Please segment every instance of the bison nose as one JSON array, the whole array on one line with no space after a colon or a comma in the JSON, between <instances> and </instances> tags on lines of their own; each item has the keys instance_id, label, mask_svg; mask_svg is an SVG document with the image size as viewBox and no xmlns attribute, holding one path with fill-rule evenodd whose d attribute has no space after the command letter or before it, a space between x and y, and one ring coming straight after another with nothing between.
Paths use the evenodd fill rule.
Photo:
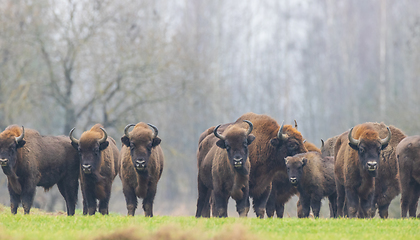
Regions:
<instances>
[{"instance_id":1,"label":"bison nose","mask_svg":"<svg viewBox=\"0 0 420 240\"><path fill-rule=\"evenodd\" d=\"M235 156L233 160L234 160L234 167L237 168L241 168L243 164L243 158L241 157Z\"/></svg>"},{"instance_id":2,"label":"bison nose","mask_svg":"<svg viewBox=\"0 0 420 240\"><path fill-rule=\"evenodd\" d=\"M367 164L369 172L370 171L375 171L377 168L377 163L375 162L368 162Z\"/></svg>"},{"instance_id":3,"label":"bison nose","mask_svg":"<svg viewBox=\"0 0 420 240\"><path fill-rule=\"evenodd\" d=\"M139 159L141 160L136 160L136 168L139 169L143 169L146 167L146 163L145 160Z\"/></svg>"},{"instance_id":4,"label":"bison nose","mask_svg":"<svg viewBox=\"0 0 420 240\"><path fill-rule=\"evenodd\" d=\"M296 185L297 183L297 179L294 177L292 177L288 180L292 183L290 184Z\"/></svg>"},{"instance_id":5,"label":"bison nose","mask_svg":"<svg viewBox=\"0 0 420 240\"><path fill-rule=\"evenodd\" d=\"M8 164L8 159L0 159L0 166L7 166Z\"/></svg>"},{"instance_id":6,"label":"bison nose","mask_svg":"<svg viewBox=\"0 0 420 240\"><path fill-rule=\"evenodd\" d=\"M83 164L82 167L83 172L87 174L91 173L92 169L92 166L88 164Z\"/></svg>"}]
</instances>

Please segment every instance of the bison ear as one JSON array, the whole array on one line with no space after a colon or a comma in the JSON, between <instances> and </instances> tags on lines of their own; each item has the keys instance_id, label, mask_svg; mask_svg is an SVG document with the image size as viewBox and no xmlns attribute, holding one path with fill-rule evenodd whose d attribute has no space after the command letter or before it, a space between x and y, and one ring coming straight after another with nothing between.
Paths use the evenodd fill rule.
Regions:
<instances>
[{"instance_id":1,"label":"bison ear","mask_svg":"<svg viewBox=\"0 0 420 240\"><path fill-rule=\"evenodd\" d=\"M278 138L274 138L270 140L270 144L274 147L278 147L280 144L280 140Z\"/></svg>"},{"instance_id":2,"label":"bison ear","mask_svg":"<svg viewBox=\"0 0 420 240\"><path fill-rule=\"evenodd\" d=\"M121 136L121 141L125 146L130 147L130 140L127 136L123 136L122 138Z\"/></svg>"},{"instance_id":3,"label":"bison ear","mask_svg":"<svg viewBox=\"0 0 420 240\"><path fill-rule=\"evenodd\" d=\"M247 141L248 146L249 145L255 140L255 136L251 134L249 136L248 134Z\"/></svg>"},{"instance_id":4,"label":"bison ear","mask_svg":"<svg viewBox=\"0 0 420 240\"><path fill-rule=\"evenodd\" d=\"M307 160L308 159L304 158L300 161L302 161L302 167L306 165L307 164Z\"/></svg>"},{"instance_id":5,"label":"bison ear","mask_svg":"<svg viewBox=\"0 0 420 240\"><path fill-rule=\"evenodd\" d=\"M161 143L161 139L159 137L155 137L152 141L152 147L156 147L157 146Z\"/></svg>"},{"instance_id":6,"label":"bison ear","mask_svg":"<svg viewBox=\"0 0 420 240\"><path fill-rule=\"evenodd\" d=\"M385 149L388 145L388 143L385 144L381 146L381 150Z\"/></svg>"},{"instance_id":7,"label":"bison ear","mask_svg":"<svg viewBox=\"0 0 420 240\"><path fill-rule=\"evenodd\" d=\"M109 143L110 142L106 141L102 143L101 143L99 147L100 152L101 151L107 148L109 144Z\"/></svg>"},{"instance_id":8,"label":"bison ear","mask_svg":"<svg viewBox=\"0 0 420 240\"><path fill-rule=\"evenodd\" d=\"M16 146L16 148L20 148L24 146L26 142L25 140L22 140L18 142Z\"/></svg>"},{"instance_id":9,"label":"bison ear","mask_svg":"<svg viewBox=\"0 0 420 240\"><path fill-rule=\"evenodd\" d=\"M287 156L286 158L284 158L286 166L288 162L289 161Z\"/></svg>"},{"instance_id":10,"label":"bison ear","mask_svg":"<svg viewBox=\"0 0 420 240\"><path fill-rule=\"evenodd\" d=\"M358 145L355 145L349 142L349 146L355 150L358 151L359 147L358 149Z\"/></svg>"},{"instance_id":11,"label":"bison ear","mask_svg":"<svg viewBox=\"0 0 420 240\"><path fill-rule=\"evenodd\" d=\"M226 147L225 141L220 139L220 141L219 139L216 143L217 146L223 149L227 148Z\"/></svg>"}]
</instances>

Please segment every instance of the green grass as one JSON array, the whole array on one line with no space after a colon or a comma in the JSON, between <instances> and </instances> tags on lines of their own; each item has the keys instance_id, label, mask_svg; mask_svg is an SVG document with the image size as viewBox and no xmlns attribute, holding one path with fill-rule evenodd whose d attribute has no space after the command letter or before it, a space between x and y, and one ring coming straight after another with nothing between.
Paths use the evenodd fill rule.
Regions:
<instances>
[{"instance_id":1,"label":"green grass","mask_svg":"<svg viewBox=\"0 0 420 240\"><path fill-rule=\"evenodd\" d=\"M74 217L67 217L64 213L49 214L36 209L31 210L31 215L23 215L21 211L16 215L11 215L9 208L0 206L0 239L127 239L218 239L222 240L259 239L290 239L294 240L303 239L320 239L324 240L335 239L420 239L420 220L414 219L389 219L385 220L377 219L299 219L295 218L275 219L242 218L210 219L198 219L191 217L156 216L152 218L148 218L141 216L130 217L113 214L106 216L98 214L94 216L83 216L79 211Z\"/></svg>"}]
</instances>

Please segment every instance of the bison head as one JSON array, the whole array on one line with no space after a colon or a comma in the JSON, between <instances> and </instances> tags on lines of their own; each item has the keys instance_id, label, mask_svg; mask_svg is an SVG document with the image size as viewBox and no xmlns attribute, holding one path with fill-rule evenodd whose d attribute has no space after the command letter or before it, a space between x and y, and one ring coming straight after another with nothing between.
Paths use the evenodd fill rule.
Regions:
<instances>
[{"instance_id":1,"label":"bison head","mask_svg":"<svg viewBox=\"0 0 420 240\"><path fill-rule=\"evenodd\" d=\"M122 143L126 146L130 148L130 153L133 164L137 172L143 174L147 173L147 168L150 157L153 149L161 143L161 139L157 136L158 134L158 128L151 124L139 123L137 125L131 124L127 125L124 130L124 135L121 139ZM133 126L135 126L133 130L129 134L128 129Z\"/></svg>"},{"instance_id":2,"label":"bison head","mask_svg":"<svg viewBox=\"0 0 420 240\"><path fill-rule=\"evenodd\" d=\"M89 131L87 131L82 134L79 140L73 137L73 131L76 129L74 128L70 131L69 136L71 140L72 146L79 152L81 168L84 174L99 173L100 168L101 164L101 152L108 147L109 143L107 140L107 133L104 128L99 126L100 125L96 125Z\"/></svg>"},{"instance_id":3,"label":"bison head","mask_svg":"<svg viewBox=\"0 0 420 240\"><path fill-rule=\"evenodd\" d=\"M235 125L233 125L229 128L225 130L224 135L220 135L217 131L221 125L218 125L213 131L215 136L220 139L216 143L217 146L223 149L226 149L229 161L232 165L237 171L246 171L243 173L247 174L249 169L244 169L245 163L248 158L248 146L254 141L255 137L254 135L250 134L253 129L253 125L249 120L244 120L249 126L248 131Z\"/></svg>"},{"instance_id":4,"label":"bison head","mask_svg":"<svg viewBox=\"0 0 420 240\"><path fill-rule=\"evenodd\" d=\"M4 168L7 167L13 168L15 166L17 158L17 149L23 147L26 142L23 140L25 132L24 133L24 128L22 125L22 131L20 131L19 126L14 125L9 127L4 131L0 134L0 166Z\"/></svg>"},{"instance_id":5,"label":"bison head","mask_svg":"<svg viewBox=\"0 0 420 240\"><path fill-rule=\"evenodd\" d=\"M359 139L354 139L352 135L353 127L349 132L348 136L349 142L349 146L358 152L359 162L362 165L363 169L367 170L372 177L376 177L377 170L379 163L380 152L387 146L391 138L391 131L387 126L388 133L387 137L383 139L379 139L379 135L376 131L369 129L364 130L360 135Z\"/></svg>"},{"instance_id":6,"label":"bison head","mask_svg":"<svg viewBox=\"0 0 420 240\"><path fill-rule=\"evenodd\" d=\"M285 125L283 123L277 133L277 137L270 139L270 144L277 149L278 156L282 156L281 160L282 159L287 156L292 156L301 153L308 152L304 145L302 135L297 130L297 126L294 128L290 125L283 126ZM297 125L296 122L295 121L295 125Z\"/></svg>"},{"instance_id":7,"label":"bison head","mask_svg":"<svg viewBox=\"0 0 420 240\"><path fill-rule=\"evenodd\" d=\"M288 176L290 182L293 186L297 186L299 183L302 177L303 172L303 168L306 164L307 162L307 158L303 157L299 154L291 157L290 156L285 158L285 162Z\"/></svg>"}]
</instances>

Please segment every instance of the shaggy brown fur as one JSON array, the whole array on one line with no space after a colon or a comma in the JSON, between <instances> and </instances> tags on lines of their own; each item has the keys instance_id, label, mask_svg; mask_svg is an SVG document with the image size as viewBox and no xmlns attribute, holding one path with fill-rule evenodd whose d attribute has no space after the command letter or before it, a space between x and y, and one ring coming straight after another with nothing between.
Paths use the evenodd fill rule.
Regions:
<instances>
[{"instance_id":1,"label":"shaggy brown fur","mask_svg":"<svg viewBox=\"0 0 420 240\"><path fill-rule=\"evenodd\" d=\"M267 204L267 215L270 217L274 215L274 211L277 210L277 216L282 217L284 209L284 203L297 192L292 186L288 180L284 160L285 157L294 155L299 153L308 152L304 145L302 136L299 131L291 125L284 125L282 133L287 135L287 140L283 141L277 137L280 126L274 119L266 115L262 115L253 113L246 113L239 118L236 122L247 120L251 121L254 126L253 134L255 135L255 142L249 146L249 158L251 163L250 184L249 182L250 195L253 199L253 207L255 212L258 217L263 218ZM270 192L273 192L270 197L271 201L267 203ZM274 186L273 191L271 191L272 185L272 181Z\"/></svg>"},{"instance_id":2,"label":"shaggy brown fur","mask_svg":"<svg viewBox=\"0 0 420 240\"><path fill-rule=\"evenodd\" d=\"M337 198L334 175L334 161L332 157L328 157L322 158L321 154L315 151L311 151L311 152L299 154L285 158L286 165L289 179L292 185L296 187L299 193L299 202L301 206L298 212L298 217L300 218L309 216L310 206L315 217L319 217L319 213L321 206L321 202L322 198L327 197L329 198L330 206L330 217L336 217L336 202Z\"/></svg>"},{"instance_id":3,"label":"shaggy brown fur","mask_svg":"<svg viewBox=\"0 0 420 240\"><path fill-rule=\"evenodd\" d=\"M231 125L225 125L226 128L222 129L225 140L219 139L215 136L207 136L204 140L200 142L197 157L199 166L198 185L198 195L196 217L209 217L209 199L213 188L214 207L212 215L220 217L227 217L227 203L230 196L237 202L237 210L240 216L246 216L249 210L249 181L250 163L248 157L248 147L255 138L252 134L247 135L248 128L243 122ZM235 167L235 159L242 159L240 166Z\"/></svg>"},{"instance_id":4,"label":"shaggy brown fur","mask_svg":"<svg viewBox=\"0 0 420 240\"><path fill-rule=\"evenodd\" d=\"M158 182L162 174L164 163L164 156L160 144L161 141L159 137L155 136L153 132L146 123L140 122L134 126L128 137L125 135L120 139L123 143L120 156L121 165L120 176L123 186L123 192L126 200L128 215L134 216L137 205L137 198L143 198L143 203L142 203L145 216L153 217L153 202L156 194ZM138 165L137 161L144 161L144 166L140 167L135 167Z\"/></svg>"},{"instance_id":5,"label":"shaggy brown fur","mask_svg":"<svg viewBox=\"0 0 420 240\"><path fill-rule=\"evenodd\" d=\"M79 142L72 142L73 147L78 150L80 155L81 187L83 198L83 214L94 215L98 206L100 214L109 214L108 208L111 191L112 183L118 172L117 170L119 165L118 156L119 151L113 138L109 137L102 143L98 142L104 137L104 133L101 128L103 128L101 124L95 124L89 131L85 131L81 136ZM91 166L91 172L86 171L84 166ZM99 204L97 207L97 198L99 200Z\"/></svg>"},{"instance_id":6,"label":"shaggy brown fur","mask_svg":"<svg viewBox=\"0 0 420 240\"><path fill-rule=\"evenodd\" d=\"M355 145L349 144L348 135L348 131L340 135L337 140L334 151L335 153L335 174L338 198L337 201L338 215L343 216L344 201L346 201L348 214L349 217L355 217L359 209L359 217L372 217L374 213L375 179L376 175L379 179L380 170L382 162L379 155L382 149L386 148L387 144L381 145L381 139L385 138L377 130L377 124L371 123L365 123L355 126L352 133L352 137L359 140L361 144ZM372 169L373 163L379 165L377 168ZM393 142L389 141L388 144Z\"/></svg>"},{"instance_id":7,"label":"shaggy brown fur","mask_svg":"<svg viewBox=\"0 0 420 240\"><path fill-rule=\"evenodd\" d=\"M339 135L332 137L327 139L324 144L323 140L320 141L322 141L321 152L323 157L330 156L334 157L334 150L335 144L339 136Z\"/></svg>"},{"instance_id":8,"label":"shaggy brown fur","mask_svg":"<svg viewBox=\"0 0 420 240\"><path fill-rule=\"evenodd\" d=\"M310 142L306 141L304 142L305 148L306 148L308 152L314 151L320 153L321 153L321 150L317 147L316 146L316 145Z\"/></svg>"},{"instance_id":9,"label":"shaggy brown fur","mask_svg":"<svg viewBox=\"0 0 420 240\"><path fill-rule=\"evenodd\" d=\"M36 186L42 186L46 190L50 189L53 185L57 185L66 202L68 215L74 215L78 192L79 162L77 153L71 146L69 139L64 136L42 136L37 131L29 129L24 130L24 139L16 143L15 138L22 134L22 128L16 125L11 125L4 130L0 135L0 160L3 172L7 175L11 206L11 213L16 214L19 203L22 203L25 214L29 214L34 198Z\"/></svg>"},{"instance_id":10,"label":"shaggy brown fur","mask_svg":"<svg viewBox=\"0 0 420 240\"><path fill-rule=\"evenodd\" d=\"M416 217L416 213L417 208L418 204L418 200L420 196L420 136L416 135L407 137L400 142L397 146L396 151L396 155L398 160L399 166L399 171L401 194L401 217L407 217L407 210L410 217ZM417 217L420 217L420 213L419 215Z\"/></svg>"}]
</instances>

